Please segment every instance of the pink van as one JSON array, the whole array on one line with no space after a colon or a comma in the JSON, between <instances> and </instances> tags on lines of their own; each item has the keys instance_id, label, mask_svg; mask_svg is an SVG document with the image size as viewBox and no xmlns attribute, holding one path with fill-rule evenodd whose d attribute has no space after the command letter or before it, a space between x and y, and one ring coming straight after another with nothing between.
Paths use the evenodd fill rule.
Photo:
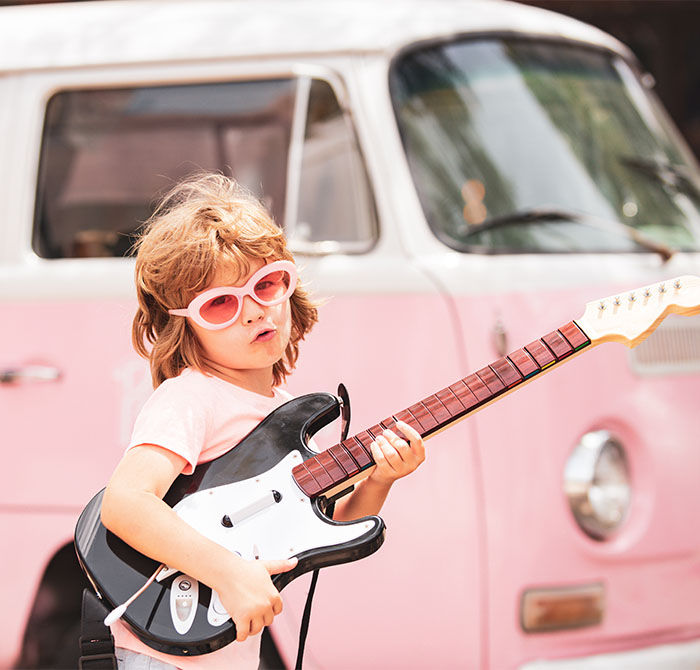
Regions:
<instances>
[{"instance_id":1,"label":"pink van","mask_svg":"<svg viewBox=\"0 0 700 670\"><path fill-rule=\"evenodd\" d=\"M0 613L0 667L71 668L76 663L80 592L86 582L72 547L76 518L119 460L137 412L151 387L147 366L130 349L133 260L127 257L134 232L148 216L156 193L195 169L225 170L260 195L289 236L303 278L325 305L288 387L293 394L349 388L354 434L579 317L588 301L700 271L700 171L653 94L653 83L624 46L597 30L556 14L499 0L206 2L86 2L0 9L0 298L0 413L5 451L0 507L5 606ZM363 560L321 571L305 658L308 669L370 668L619 669L696 667L700 662L700 536L697 531L700 413L700 317L668 317L651 338L630 352L615 344L597 347L429 441L427 463L416 475L398 484L383 512L387 539L377 552ZM284 589L285 611L265 638L265 668L293 664L308 574ZM323 447L339 441L337 421L316 437Z\"/></svg>"}]
</instances>

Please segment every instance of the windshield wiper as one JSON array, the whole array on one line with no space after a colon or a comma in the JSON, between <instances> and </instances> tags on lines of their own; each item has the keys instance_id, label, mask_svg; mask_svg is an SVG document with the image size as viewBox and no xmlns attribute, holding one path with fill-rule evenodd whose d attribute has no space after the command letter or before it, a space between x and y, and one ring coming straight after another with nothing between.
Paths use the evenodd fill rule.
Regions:
<instances>
[{"instance_id":1,"label":"windshield wiper","mask_svg":"<svg viewBox=\"0 0 700 670\"><path fill-rule=\"evenodd\" d=\"M574 222L608 232L616 232L633 241L644 248L659 254L666 263L676 252L665 244L657 241L628 224L619 221L603 219L587 214L561 208L536 207L517 211L509 214L492 218L480 224L471 226L462 237L466 238L481 232L515 224L525 224L547 222L561 223Z\"/></svg>"},{"instance_id":2,"label":"windshield wiper","mask_svg":"<svg viewBox=\"0 0 700 670\"><path fill-rule=\"evenodd\" d=\"M700 188L695 180L694 175L691 170L684 166L656 159L627 156L619 156L620 162L625 165L654 178L656 181L668 186L680 192L691 193L696 196L700 196Z\"/></svg>"}]
</instances>

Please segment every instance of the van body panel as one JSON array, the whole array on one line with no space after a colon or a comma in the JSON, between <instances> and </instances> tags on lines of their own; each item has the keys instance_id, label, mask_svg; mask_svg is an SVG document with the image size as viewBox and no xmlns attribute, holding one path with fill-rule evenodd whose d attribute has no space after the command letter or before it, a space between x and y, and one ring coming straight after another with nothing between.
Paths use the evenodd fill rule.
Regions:
<instances>
[{"instance_id":1,"label":"van body panel","mask_svg":"<svg viewBox=\"0 0 700 670\"><path fill-rule=\"evenodd\" d=\"M552 35L612 46L618 50L624 49L617 40L592 27L554 13L494 0L422 3L418 0L400 4L342 1L334 2L334 13L319 13L316 2L267 2L264 18L255 2L238 2L234 6L222 0L197 3L197 9L185 2L166 3L156 0L137 4L89 2L78 7L8 8L4 13L0 38L8 47L0 61L0 70L16 70L70 68L97 65L247 58L268 58L277 54L291 54L301 59L316 54L342 53L391 52L408 43L466 32L517 32ZM64 40L55 39L55 25L65 21ZM309 27L312 23L314 40L309 39ZM50 52L46 48L46 39L52 40Z\"/></svg>"},{"instance_id":2,"label":"van body panel","mask_svg":"<svg viewBox=\"0 0 700 670\"><path fill-rule=\"evenodd\" d=\"M85 503L105 483L127 444L135 417L152 387L148 367L131 349L134 261L99 246L97 252L42 248L43 202L61 209L60 197L77 199L111 217L103 164L130 135L109 136L109 118L128 125L144 108L129 107L139 95L178 127L192 127L219 105L235 159L243 155L249 119L239 97L252 107L278 83L283 93L257 115L273 118L284 138L282 195L270 193L295 253L302 279L320 301L320 321L301 345L298 370L287 380L290 393L334 392L340 381L350 390L353 435L580 316L587 302L680 275L698 273L698 252L676 252L669 261L647 250L604 253L483 253L460 251L440 240L429 216L389 82L399 61L414 50L471 38L489 41L516 37L532 44L563 44L618 56L636 70L633 57L623 45L600 31L557 14L498 0L371 3L298 1L91 2L0 9L0 97L14 101L0 109L0 144L5 161L0 186L0 306L5 326L0 337L0 417L7 450L5 486L0 491L0 524L14 551L2 558L16 609L1 618L0 665L9 666L18 657L27 623L46 603L36 596L51 558L71 540L73 523ZM366 560L321 571L305 658L309 668L433 667L531 668L600 662L600 654L623 654L619 659L657 659L661 644L698 661L697 645L681 645L700 636L698 544L694 526L697 416L693 410L700 369L700 316L661 324L666 349L641 355L611 344L588 351L427 441L427 460L417 474L397 483L381 514L388 526L385 546ZM620 440L628 462L632 503L622 525L606 540L592 539L578 526L564 491L564 471L582 437L603 429ZM521 608L526 591L603 585L603 619L594 625L552 632L524 632ZM309 576L303 576L284 590L285 609L272 626L273 640L288 667L293 665ZM698 183L697 166L650 92L638 87L634 104L641 117L665 134ZM337 200L319 219L360 220L358 238L313 237L315 220L302 218L305 193L308 201ZM79 173L75 156L51 164L51 142L85 152L96 173L70 192L59 177ZM169 185L177 170L144 176L138 153L124 166L156 189ZM699 218L690 195L671 196L697 237ZM175 136L183 161L199 164L198 142ZM339 441L336 421L314 437L322 449ZM215 101L196 109L189 87L199 86ZM124 197L124 181L115 173L114 200ZM256 168L255 152L236 178ZM105 109L91 116L91 104L99 99ZM173 120L171 106L187 111ZM138 118L153 133L147 113Z\"/></svg>"}]
</instances>

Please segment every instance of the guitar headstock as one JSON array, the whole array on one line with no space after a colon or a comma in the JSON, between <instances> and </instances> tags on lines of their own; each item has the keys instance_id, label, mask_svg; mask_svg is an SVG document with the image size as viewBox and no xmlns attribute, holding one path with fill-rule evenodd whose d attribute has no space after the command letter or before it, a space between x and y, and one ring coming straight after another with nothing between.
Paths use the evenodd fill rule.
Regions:
<instances>
[{"instance_id":1,"label":"guitar headstock","mask_svg":"<svg viewBox=\"0 0 700 670\"><path fill-rule=\"evenodd\" d=\"M685 315L700 314L700 278L693 276L682 276L670 280L615 295L588 303L583 316L575 321L590 338L592 344L607 342L619 342L631 348L640 343L653 332L662 320L670 313Z\"/></svg>"}]
</instances>

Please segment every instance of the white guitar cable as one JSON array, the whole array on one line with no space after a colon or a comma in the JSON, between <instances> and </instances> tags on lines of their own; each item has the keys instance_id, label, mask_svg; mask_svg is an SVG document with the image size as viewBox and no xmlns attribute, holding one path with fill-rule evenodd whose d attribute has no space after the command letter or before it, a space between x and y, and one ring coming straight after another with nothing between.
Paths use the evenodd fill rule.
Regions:
<instances>
[{"instance_id":1,"label":"white guitar cable","mask_svg":"<svg viewBox=\"0 0 700 670\"><path fill-rule=\"evenodd\" d=\"M130 598L110 612L104 620L104 625L109 626L114 623L122 617L126 610L153 582L161 571L166 567L165 564L160 564L155 571L138 591L133 594Z\"/></svg>"}]
</instances>

